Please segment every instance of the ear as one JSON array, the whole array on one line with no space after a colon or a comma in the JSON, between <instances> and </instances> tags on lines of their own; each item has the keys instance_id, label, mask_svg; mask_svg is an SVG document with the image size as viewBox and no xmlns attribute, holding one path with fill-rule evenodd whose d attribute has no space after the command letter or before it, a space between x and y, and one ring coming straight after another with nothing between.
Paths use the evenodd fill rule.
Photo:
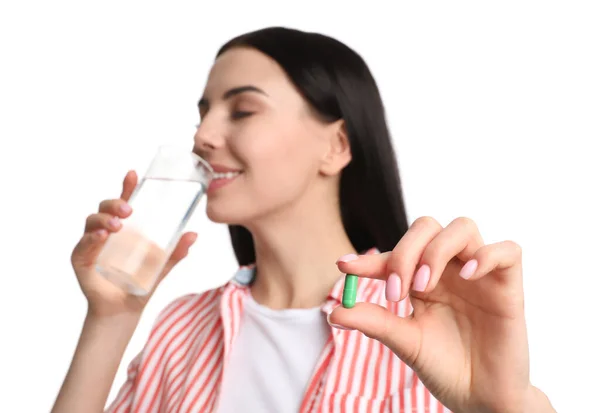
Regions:
<instances>
[{"instance_id":1,"label":"ear","mask_svg":"<svg viewBox=\"0 0 600 413\"><path fill-rule=\"evenodd\" d=\"M344 121L341 119L329 125L328 141L327 150L323 158L320 170L322 174L329 176L336 175L348 165L352 158L351 150L346 128Z\"/></svg>"}]
</instances>

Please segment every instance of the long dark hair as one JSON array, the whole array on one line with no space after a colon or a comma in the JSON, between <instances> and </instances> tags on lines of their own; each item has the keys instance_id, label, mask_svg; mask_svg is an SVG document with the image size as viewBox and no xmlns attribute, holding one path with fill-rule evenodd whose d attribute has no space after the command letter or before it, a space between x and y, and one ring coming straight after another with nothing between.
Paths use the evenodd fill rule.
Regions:
<instances>
[{"instance_id":1,"label":"long dark hair","mask_svg":"<svg viewBox=\"0 0 600 413\"><path fill-rule=\"evenodd\" d=\"M360 252L374 247L382 251L391 250L408 229L408 225L395 153L391 142L382 100L374 78L361 56L344 44L328 36L282 27L270 27L241 35L230 40L219 49L217 56L234 47L248 47L256 49L275 60L287 74L298 90L319 115L329 121L344 120L352 154L352 160L342 172L340 183L340 200L343 225L355 249ZM255 263L255 249L251 233L242 226L230 225L229 230L234 251L240 266Z\"/></svg>"}]
</instances>

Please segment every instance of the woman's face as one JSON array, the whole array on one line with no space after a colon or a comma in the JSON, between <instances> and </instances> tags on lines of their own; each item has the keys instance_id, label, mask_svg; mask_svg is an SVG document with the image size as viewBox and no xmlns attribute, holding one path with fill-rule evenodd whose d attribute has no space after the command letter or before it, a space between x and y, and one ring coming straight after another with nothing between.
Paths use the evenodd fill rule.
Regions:
<instances>
[{"instance_id":1,"label":"woman's face","mask_svg":"<svg viewBox=\"0 0 600 413\"><path fill-rule=\"evenodd\" d=\"M331 176L336 175L341 169L340 156L332 153L339 150L340 123L325 124L316 117L276 62L260 52L249 48L233 48L221 55L215 62L209 75L199 107L201 121L195 135L195 151L213 166L217 175L207 193L207 213L210 220L231 224L248 225L253 221L288 209L304 198L313 197Z\"/></svg>"}]
</instances>

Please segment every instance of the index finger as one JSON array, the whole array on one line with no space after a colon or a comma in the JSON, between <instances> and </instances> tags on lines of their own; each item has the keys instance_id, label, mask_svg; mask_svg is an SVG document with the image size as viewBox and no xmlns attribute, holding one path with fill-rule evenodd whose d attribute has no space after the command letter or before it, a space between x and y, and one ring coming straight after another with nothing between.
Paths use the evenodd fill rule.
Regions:
<instances>
[{"instance_id":1,"label":"index finger","mask_svg":"<svg viewBox=\"0 0 600 413\"><path fill-rule=\"evenodd\" d=\"M126 175L123 181L123 187L122 192L120 198L128 202L137 184L137 175L134 170L130 170Z\"/></svg>"},{"instance_id":2,"label":"index finger","mask_svg":"<svg viewBox=\"0 0 600 413\"><path fill-rule=\"evenodd\" d=\"M361 255L359 256L352 254L341 257L337 262L338 269L343 273L348 274L353 274L361 277L387 280L389 274L387 274L387 264L391 252L384 252L384 253L368 255Z\"/></svg>"}]
</instances>

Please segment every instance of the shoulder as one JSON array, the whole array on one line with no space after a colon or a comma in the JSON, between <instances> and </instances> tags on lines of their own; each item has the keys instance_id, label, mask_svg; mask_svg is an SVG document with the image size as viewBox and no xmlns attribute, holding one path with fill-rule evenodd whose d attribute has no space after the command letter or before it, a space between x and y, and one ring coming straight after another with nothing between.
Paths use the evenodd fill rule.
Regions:
<instances>
[{"instance_id":1,"label":"shoulder","mask_svg":"<svg viewBox=\"0 0 600 413\"><path fill-rule=\"evenodd\" d=\"M201 313L211 313L218 312L218 305L225 286L224 285L198 293L192 293L181 296L168 303L159 313L154 323L154 330L159 329L166 324L169 324L177 320L193 318Z\"/></svg>"},{"instance_id":2,"label":"shoulder","mask_svg":"<svg viewBox=\"0 0 600 413\"><path fill-rule=\"evenodd\" d=\"M210 340L211 332L221 329L221 305L224 286L220 286L203 292L183 295L169 302L159 313L155 319L143 349L140 361L142 371L146 371L150 366L154 366L149 370L153 371L157 369L166 372L176 359L180 359L182 354L190 354L191 349L204 347L205 343ZM182 362L187 363L192 362L185 357L175 364Z\"/></svg>"},{"instance_id":3,"label":"shoulder","mask_svg":"<svg viewBox=\"0 0 600 413\"><path fill-rule=\"evenodd\" d=\"M223 300L228 301L230 297L240 290L244 290L252 278L253 272L253 267L244 266L239 268L234 272L233 277L223 284L215 288L197 293L192 293L181 296L168 303L159 313L154 322L153 331L161 331L175 324L184 325L189 328L196 324L193 320L200 319L207 320L220 318L224 309L226 313L228 309L222 307Z\"/></svg>"}]
</instances>

